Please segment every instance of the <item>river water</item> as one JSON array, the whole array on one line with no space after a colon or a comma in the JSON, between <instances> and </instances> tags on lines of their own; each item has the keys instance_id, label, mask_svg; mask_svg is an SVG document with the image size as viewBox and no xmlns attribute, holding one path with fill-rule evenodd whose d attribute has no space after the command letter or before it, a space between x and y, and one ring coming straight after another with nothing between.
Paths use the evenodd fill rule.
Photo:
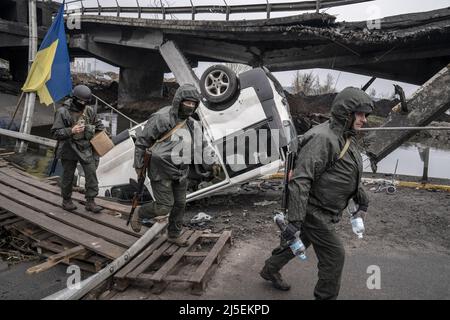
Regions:
<instances>
[{"instance_id":1,"label":"river water","mask_svg":"<svg viewBox=\"0 0 450 320\"><path fill-rule=\"evenodd\" d=\"M423 173L423 163L419 152L420 148L426 148L426 146L419 144L406 143L394 151L381 161L378 164L378 168L377 172L382 173L394 173L395 167L398 159L397 174L415 176L421 177ZM450 150L446 149L430 148L428 175L429 177L450 179ZM371 172L370 163L366 156L363 155L364 163L364 172Z\"/></svg>"}]
</instances>

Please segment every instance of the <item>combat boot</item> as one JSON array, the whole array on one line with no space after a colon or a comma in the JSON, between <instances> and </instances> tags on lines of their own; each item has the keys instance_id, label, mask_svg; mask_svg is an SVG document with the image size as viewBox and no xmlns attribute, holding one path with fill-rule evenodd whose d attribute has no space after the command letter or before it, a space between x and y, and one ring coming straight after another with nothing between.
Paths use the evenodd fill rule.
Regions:
<instances>
[{"instance_id":1,"label":"combat boot","mask_svg":"<svg viewBox=\"0 0 450 320\"><path fill-rule=\"evenodd\" d=\"M186 240L182 240L180 236L168 236L167 240L168 242L176 245L180 247L185 247L189 246L189 242Z\"/></svg>"},{"instance_id":2,"label":"combat boot","mask_svg":"<svg viewBox=\"0 0 450 320\"><path fill-rule=\"evenodd\" d=\"M85 209L94 213L99 213L103 208L97 205L96 204L93 198L88 198L85 205Z\"/></svg>"},{"instance_id":3,"label":"combat boot","mask_svg":"<svg viewBox=\"0 0 450 320\"><path fill-rule=\"evenodd\" d=\"M278 272L270 272L266 266L263 266L265 267L261 270L260 275L263 279L270 281L271 281L274 287L279 290L286 291L290 290L290 285L285 282L282 278L280 273Z\"/></svg>"},{"instance_id":4,"label":"combat boot","mask_svg":"<svg viewBox=\"0 0 450 320\"><path fill-rule=\"evenodd\" d=\"M71 199L63 199L62 206L63 209L67 211L73 211L77 209L77 206L73 203Z\"/></svg>"}]
</instances>

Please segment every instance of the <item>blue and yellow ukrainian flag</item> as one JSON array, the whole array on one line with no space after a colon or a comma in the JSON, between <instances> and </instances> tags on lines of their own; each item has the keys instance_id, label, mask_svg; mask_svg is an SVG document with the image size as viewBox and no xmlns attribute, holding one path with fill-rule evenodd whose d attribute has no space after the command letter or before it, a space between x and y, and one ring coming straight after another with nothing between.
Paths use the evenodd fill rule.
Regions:
<instances>
[{"instance_id":1,"label":"blue and yellow ukrainian flag","mask_svg":"<svg viewBox=\"0 0 450 320\"><path fill-rule=\"evenodd\" d=\"M64 2L59 9L58 13L54 21L46 35L36 55L36 57L32 65L25 83L22 89L25 92L32 92L36 91L40 98L40 102L48 105L61 99L70 93L72 88L72 84L70 72L70 63L64 26L64 19L63 15L64 7Z\"/></svg>"}]
</instances>

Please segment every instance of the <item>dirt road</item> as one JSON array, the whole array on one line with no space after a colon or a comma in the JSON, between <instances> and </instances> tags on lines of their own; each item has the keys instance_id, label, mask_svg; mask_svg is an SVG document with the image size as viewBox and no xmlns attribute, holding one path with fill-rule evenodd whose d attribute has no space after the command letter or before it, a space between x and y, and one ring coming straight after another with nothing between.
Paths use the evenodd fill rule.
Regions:
<instances>
[{"instance_id":1,"label":"dirt road","mask_svg":"<svg viewBox=\"0 0 450 320\"><path fill-rule=\"evenodd\" d=\"M408 189L404 188L393 195L368 191L371 201L366 222L366 232L362 241L353 235L347 216L337 226L337 230L344 242L347 254L340 299L450 299L450 193ZM242 190L190 204L186 216L186 220L202 210L214 218L201 228L210 228L214 232L225 230L232 230L235 242L211 280L202 299L312 299L312 293L317 277L317 261L312 248L307 251L307 262L291 261L283 271L286 278L294 287L288 292L280 292L272 288L270 284L260 279L258 273L264 261L276 245L278 237L277 230L272 221L272 211L279 206L280 191L276 182L268 182L260 183L256 182ZM162 294L157 296L143 290L132 288L115 296L114 299L199 299L191 295L184 285L172 286ZM378 266L381 274L381 289L368 290L367 281L373 271L368 272L369 266Z\"/></svg>"}]
</instances>

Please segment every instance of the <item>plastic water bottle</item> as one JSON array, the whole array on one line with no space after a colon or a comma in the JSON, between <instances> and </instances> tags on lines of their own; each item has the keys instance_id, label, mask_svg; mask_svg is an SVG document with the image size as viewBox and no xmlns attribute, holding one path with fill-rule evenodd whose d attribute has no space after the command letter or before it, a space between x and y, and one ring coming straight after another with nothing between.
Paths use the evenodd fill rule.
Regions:
<instances>
[{"instance_id":1,"label":"plastic water bottle","mask_svg":"<svg viewBox=\"0 0 450 320\"><path fill-rule=\"evenodd\" d=\"M348 215L349 213L353 232L357 235L359 239L363 238L364 226L363 219L360 217L355 215L359 210L359 206L352 200L354 199L350 199L348 203L347 209Z\"/></svg>"},{"instance_id":2,"label":"plastic water bottle","mask_svg":"<svg viewBox=\"0 0 450 320\"><path fill-rule=\"evenodd\" d=\"M353 232L357 235L359 239L361 239L363 238L364 226L363 219L360 217L352 217L351 219L351 223Z\"/></svg>"},{"instance_id":3,"label":"plastic water bottle","mask_svg":"<svg viewBox=\"0 0 450 320\"><path fill-rule=\"evenodd\" d=\"M304 245L299 236L300 231L299 230L296 234L294 239L288 242L288 244L292 252L295 256L299 257L300 260L306 260L306 256L305 253L306 249ZM277 225L280 229L282 233L286 230L287 226L285 220L283 212L279 212L274 216L274 220Z\"/></svg>"},{"instance_id":4,"label":"plastic water bottle","mask_svg":"<svg viewBox=\"0 0 450 320\"><path fill-rule=\"evenodd\" d=\"M306 249L303 243L300 239L298 236L294 241L293 240L289 246L294 255L298 257L301 260L306 260L306 256L305 253Z\"/></svg>"}]
</instances>

